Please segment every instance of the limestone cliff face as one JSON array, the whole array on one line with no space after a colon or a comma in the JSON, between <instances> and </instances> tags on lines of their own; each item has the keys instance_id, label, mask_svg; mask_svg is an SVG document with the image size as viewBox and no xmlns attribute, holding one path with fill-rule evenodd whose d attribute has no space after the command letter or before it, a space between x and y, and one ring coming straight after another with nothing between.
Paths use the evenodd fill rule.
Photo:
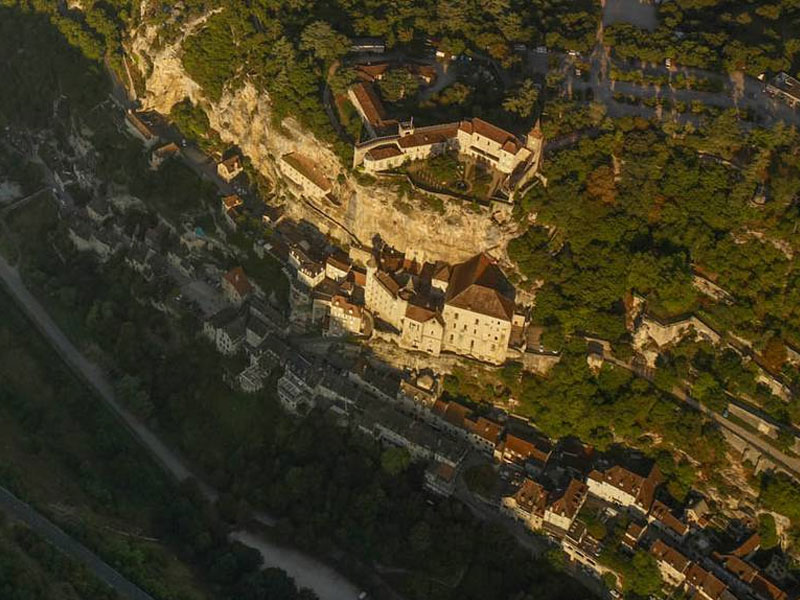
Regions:
<instances>
[{"instance_id":1,"label":"limestone cliff face","mask_svg":"<svg viewBox=\"0 0 800 600\"><path fill-rule=\"evenodd\" d=\"M329 203L313 205L310 201L296 199L287 194L287 207L290 215L313 222L321 230L346 243L356 241L369 245L376 235L395 247L423 259L439 259L456 262L482 250L489 251L499 257L503 255L507 242L516 232L512 225L501 226L492 217L490 208L479 212L466 209L456 202L445 202L444 214L399 198L390 185L362 185L342 167L340 160L329 147L304 130L292 119L287 119L277 128L272 123L269 96L248 82L234 91L226 91L219 102L213 103L205 98L199 85L184 71L180 58L180 41L152 52L156 33L152 28L136 34L132 46L132 53L138 65L147 65L145 97L139 99L144 108L168 114L173 105L187 97L205 109L211 125L225 141L239 146L260 172L275 182L278 190L284 187L278 164L281 156L289 152L299 152L312 158L334 183L334 191L341 205ZM201 25L204 19L197 19L185 28L186 35Z\"/></svg>"}]
</instances>

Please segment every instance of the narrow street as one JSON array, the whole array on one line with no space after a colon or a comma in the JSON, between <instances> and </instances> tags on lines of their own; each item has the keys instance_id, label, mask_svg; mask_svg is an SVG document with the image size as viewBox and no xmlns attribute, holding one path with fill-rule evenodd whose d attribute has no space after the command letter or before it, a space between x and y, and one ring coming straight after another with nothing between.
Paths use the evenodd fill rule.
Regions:
<instances>
[{"instance_id":1,"label":"narrow street","mask_svg":"<svg viewBox=\"0 0 800 600\"><path fill-rule=\"evenodd\" d=\"M82 544L78 542L30 506L22 501L5 488L0 487L0 510L13 519L24 523L39 535L64 554L83 564L98 578L114 590L122 597L131 600L155 600L151 596L128 580Z\"/></svg>"}]
</instances>

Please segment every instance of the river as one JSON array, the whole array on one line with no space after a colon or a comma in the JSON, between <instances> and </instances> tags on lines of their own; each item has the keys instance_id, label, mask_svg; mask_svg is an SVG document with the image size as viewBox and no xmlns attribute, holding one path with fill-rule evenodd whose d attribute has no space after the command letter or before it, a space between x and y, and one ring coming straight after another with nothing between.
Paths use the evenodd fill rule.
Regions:
<instances>
[{"instance_id":1,"label":"river","mask_svg":"<svg viewBox=\"0 0 800 600\"><path fill-rule=\"evenodd\" d=\"M321 600L356 600L360 591L356 586L332 568L297 550L280 546L269 541L262 536L258 536L246 531L237 531L229 537L261 552L266 567L276 567L283 570L294 579L299 587L305 587L314 591Z\"/></svg>"}]
</instances>

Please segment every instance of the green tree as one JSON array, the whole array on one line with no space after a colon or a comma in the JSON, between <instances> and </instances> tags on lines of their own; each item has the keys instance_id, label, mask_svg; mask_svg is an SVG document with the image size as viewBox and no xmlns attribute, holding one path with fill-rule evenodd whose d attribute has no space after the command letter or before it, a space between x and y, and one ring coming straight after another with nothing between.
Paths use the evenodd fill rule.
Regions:
<instances>
[{"instance_id":1,"label":"green tree","mask_svg":"<svg viewBox=\"0 0 800 600\"><path fill-rule=\"evenodd\" d=\"M395 102L404 98L415 96L420 86L419 80L415 76L405 69L400 68L392 69L385 73L382 79L378 81L378 86L384 99L390 102Z\"/></svg>"},{"instance_id":2,"label":"green tree","mask_svg":"<svg viewBox=\"0 0 800 600\"><path fill-rule=\"evenodd\" d=\"M397 476L407 469L411 462L411 456L405 448L397 447L390 447L383 451L381 455L381 466L385 472L392 476Z\"/></svg>"},{"instance_id":3,"label":"green tree","mask_svg":"<svg viewBox=\"0 0 800 600\"><path fill-rule=\"evenodd\" d=\"M767 550L773 548L779 544L779 539L777 533L775 519L770 513L761 513L758 518L759 522L758 527L758 532L760 539L760 544L762 549Z\"/></svg>"},{"instance_id":4,"label":"green tree","mask_svg":"<svg viewBox=\"0 0 800 600\"><path fill-rule=\"evenodd\" d=\"M519 87L508 94L502 104L503 109L524 118L530 117L533 113L538 101L539 95L539 90L531 79L526 79Z\"/></svg>"},{"instance_id":5,"label":"green tree","mask_svg":"<svg viewBox=\"0 0 800 600\"><path fill-rule=\"evenodd\" d=\"M313 54L316 58L324 63L329 63L342 57L348 52L350 45L349 39L345 36L335 31L330 24L324 21L316 21L305 27L300 37L300 48Z\"/></svg>"}]
</instances>

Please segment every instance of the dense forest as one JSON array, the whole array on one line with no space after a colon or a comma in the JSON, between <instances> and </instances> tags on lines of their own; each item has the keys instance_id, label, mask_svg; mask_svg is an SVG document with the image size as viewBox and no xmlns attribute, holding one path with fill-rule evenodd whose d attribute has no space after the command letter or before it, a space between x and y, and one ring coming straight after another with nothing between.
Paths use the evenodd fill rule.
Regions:
<instances>
[{"instance_id":1,"label":"dense forest","mask_svg":"<svg viewBox=\"0 0 800 600\"><path fill-rule=\"evenodd\" d=\"M665 130L641 119L618 119L609 131L554 155L544 166L549 185L536 188L517 208L520 217L535 211L538 224L510 245L509 254L531 280L545 281L537 297L535 318L547 327L548 342L557 348L565 336L581 331L623 343L626 337L623 299L631 290L647 298L649 311L665 321L697 311L722 330L734 330L764 348L775 335L796 345L800 342L800 314L796 300L798 273L792 255L799 242L795 225L799 214L800 170L797 132L779 125L769 129L749 129L730 111L700 129ZM736 299L734 303L714 302L698 293L691 283L693 274L705 275ZM761 206L753 201L759 189L768 189L769 201Z\"/></svg>"}]
</instances>

